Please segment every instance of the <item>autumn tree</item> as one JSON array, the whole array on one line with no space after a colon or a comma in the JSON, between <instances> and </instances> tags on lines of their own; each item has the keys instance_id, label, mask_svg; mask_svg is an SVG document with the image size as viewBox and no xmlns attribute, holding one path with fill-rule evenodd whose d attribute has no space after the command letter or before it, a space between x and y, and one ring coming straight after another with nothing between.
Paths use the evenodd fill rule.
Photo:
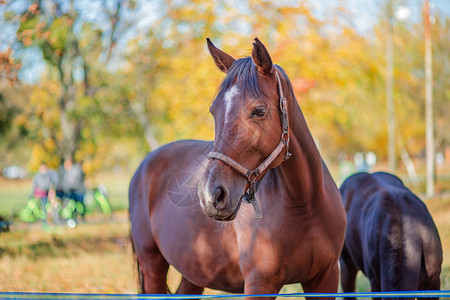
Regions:
<instances>
[{"instance_id":1,"label":"autumn tree","mask_svg":"<svg viewBox=\"0 0 450 300\"><path fill-rule=\"evenodd\" d=\"M296 3L273 1L240 1L238 6L227 1L185 0L172 0L150 4L139 1L34 1L14 0L27 5L10 22L17 22L17 50L27 49L41 54L46 67L37 84L27 85L21 101L17 101L14 125L23 129L27 136L42 152L53 153L56 158L74 155L98 166L119 160L127 163L131 157L141 157L143 152L156 149L161 144L184 138L212 139L214 130L208 108L224 75L217 70L207 51L204 38L209 37L221 48L237 58L250 54L252 38L259 37L269 49L274 62L285 68L312 132L323 154L330 159L337 158L340 153L352 154L358 151L375 151L381 160L387 157L387 141L385 79L385 30L382 16L373 27L362 33L352 22L352 13L337 4L319 16L308 1ZM420 26L411 21L404 24L395 24L394 47L394 96L398 123L397 146L413 156L423 151L423 41ZM448 19L438 19L433 28L436 82L437 143L442 150L448 144L447 119L448 85Z\"/></svg>"},{"instance_id":2,"label":"autumn tree","mask_svg":"<svg viewBox=\"0 0 450 300\"><path fill-rule=\"evenodd\" d=\"M97 1L100 6L96 19L90 20L84 16L87 3L68 1L16 1L26 5L26 10L19 12L20 19L12 18L11 22L18 21L17 40L20 49L30 49L40 52L46 66L45 72L40 80L40 84L35 87L29 96L29 105L23 107L23 113L18 117L17 124L28 129L31 138L42 153L46 153L51 156L53 164L63 157L75 157L79 159L87 159L95 150L92 132L92 120L95 115L101 113L101 105L96 97L96 93L102 86L101 75L107 72L106 67L113 54L120 32L123 28L121 18L123 8L134 4L129 1L118 1Z\"/></svg>"},{"instance_id":3,"label":"autumn tree","mask_svg":"<svg viewBox=\"0 0 450 300\"><path fill-rule=\"evenodd\" d=\"M218 85L221 75L215 68L205 50L205 37L210 35L219 38L222 34L214 27L218 17L217 6L222 4L209 1L166 1L150 27L146 29L131 40L125 53L126 67L122 71L114 74L120 78L120 84L115 88L116 104L124 109L124 122L135 124L134 129L138 131L147 143L147 149L154 150L162 143L166 143L181 138L199 138L212 137L212 122L207 116L207 109Z\"/></svg>"}]
</instances>

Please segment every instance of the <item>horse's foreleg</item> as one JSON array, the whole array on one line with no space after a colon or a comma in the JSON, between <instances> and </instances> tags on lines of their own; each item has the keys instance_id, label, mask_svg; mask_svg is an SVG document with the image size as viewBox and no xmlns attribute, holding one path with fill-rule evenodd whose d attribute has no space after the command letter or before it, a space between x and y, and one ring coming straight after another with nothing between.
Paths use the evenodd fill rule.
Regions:
<instances>
[{"instance_id":1,"label":"horse's foreleg","mask_svg":"<svg viewBox=\"0 0 450 300\"><path fill-rule=\"evenodd\" d=\"M176 292L176 294L185 294L194 295L199 294L200 296L203 292L204 288L199 286L195 285L186 279L183 276L180 284Z\"/></svg>"},{"instance_id":2,"label":"horse's foreleg","mask_svg":"<svg viewBox=\"0 0 450 300\"><path fill-rule=\"evenodd\" d=\"M441 287L441 283L440 278L438 275L436 279L426 282L426 283L419 286L418 290L424 290L435 291L439 291ZM440 298L437 297L431 297L429 298L426 299L436 300Z\"/></svg>"},{"instance_id":3,"label":"horse's foreleg","mask_svg":"<svg viewBox=\"0 0 450 300\"><path fill-rule=\"evenodd\" d=\"M435 280L431 285L424 289L427 290L432 290L436 291L440 290L441 284L440 279L438 276L436 280L435 278ZM435 300L440 299L437 297L435 298L430 298L428 299Z\"/></svg>"},{"instance_id":4,"label":"horse's foreleg","mask_svg":"<svg viewBox=\"0 0 450 300\"><path fill-rule=\"evenodd\" d=\"M336 293L338 289L339 279L339 269L337 261L335 264L331 266L323 272L318 276L317 276L312 280L306 283L303 283L302 286L305 293ZM306 299L314 300L319 299L328 300L334 298L326 297L315 297L311 298L306 296Z\"/></svg>"},{"instance_id":5,"label":"horse's foreleg","mask_svg":"<svg viewBox=\"0 0 450 300\"><path fill-rule=\"evenodd\" d=\"M278 281L273 278L264 279L258 276L249 276L245 278L244 294L248 295L267 294L277 294L282 287L284 283ZM247 297L244 299L249 300L259 299L262 300L275 299L275 297Z\"/></svg>"},{"instance_id":6,"label":"horse's foreleg","mask_svg":"<svg viewBox=\"0 0 450 300\"><path fill-rule=\"evenodd\" d=\"M145 294L151 293L152 294L166 294L168 291L166 281L169 265L162 255L153 237L149 226L140 226L132 223L131 238L133 244L133 248L137 262L140 293ZM139 215L133 220L138 220ZM146 224L144 221L140 223Z\"/></svg>"},{"instance_id":7,"label":"horse's foreleg","mask_svg":"<svg viewBox=\"0 0 450 300\"><path fill-rule=\"evenodd\" d=\"M140 256L138 254L139 264L139 272L141 293L146 294L164 294L168 293L166 281L169 265L158 250L156 251L148 252L144 255Z\"/></svg>"},{"instance_id":8,"label":"horse's foreleg","mask_svg":"<svg viewBox=\"0 0 450 300\"><path fill-rule=\"evenodd\" d=\"M373 278L369 278L371 288L371 292L375 293L377 292L381 292L382 290L379 282L376 278L372 277ZM376 300L381 300L384 298L374 297L371 299ZM392 298L387 298L390 299L394 299ZM392 289L391 290L392 292Z\"/></svg>"},{"instance_id":9,"label":"horse's foreleg","mask_svg":"<svg viewBox=\"0 0 450 300\"><path fill-rule=\"evenodd\" d=\"M344 293L355 292L356 275L357 275L358 270L357 268L344 248L341 256L340 263L341 277L341 281L342 289ZM344 297L344 300L356 300L356 298L354 297Z\"/></svg>"}]
</instances>

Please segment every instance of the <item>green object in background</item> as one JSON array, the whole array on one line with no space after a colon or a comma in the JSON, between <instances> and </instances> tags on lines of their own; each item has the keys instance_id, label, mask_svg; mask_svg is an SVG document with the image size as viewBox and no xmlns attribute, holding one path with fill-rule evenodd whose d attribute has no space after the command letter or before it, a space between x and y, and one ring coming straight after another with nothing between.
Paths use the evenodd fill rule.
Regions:
<instances>
[{"instance_id":1,"label":"green object in background","mask_svg":"<svg viewBox=\"0 0 450 300\"><path fill-rule=\"evenodd\" d=\"M69 219L73 218L74 213L76 209L76 201L72 199L68 201L68 202L63 208L61 211L61 216L65 219Z\"/></svg>"},{"instance_id":2,"label":"green object in background","mask_svg":"<svg viewBox=\"0 0 450 300\"><path fill-rule=\"evenodd\" d=\"M107 215L111 215L112 213L112 209L108 200L106 196L101 192L97 189L94 192L94 198L98 203L103 213Z\"/></svg>"},{"instance_id":3,"label":"green object in background","mask_svg":"<svg viewBox=\"0 0 450 300\"><path fill-rule=\"evenodd\" d=\"M80 202L76 202L75 207L76 211L80 214L83 215L85 213L85 209L82 203Z\"/></svg>"},{"instance_id":4,"label":"green object in background","mask_svg":"<svg viewBox=\"0 0 450 300\"><path fill-rule=\"evenodd\" d=\"M47 215L52 214L53 209L51 204L52 203L48 202L43 210L41 206L40 201L34 198L30 198L26 205L19 213L19 218L24 222L36 222L40 220L45 222L47 218ZM77 214L81 215L85 215L86 213L86 209L83 203L75 201L73 198L69 200L65 199L65 203L62 207L56 208L57 214L62 218L67 220L71 219L75 219ZM97 189L93 193L93 197L98 206L105 215L112 216L112 209L108 199L105 194Z\"/></svg>"},{"instance_id":5,"label":"green object in background","mask_svg":"<svg viewBox=\"0 0 450 300\"><path fill-rule=\"evenodd\" d=\"M46 214L44 214L46 213L41 211L40 204L38 200L34 198L30 198L26 206L19 213L19 217L22 221L27 222L35 222L43 218L45 218Z\"/></svg>"},{"instance_id":6,"label":"green object in background","mask_svg":"<svg viewBox=\"0 0 450 300\"><path fill-rule=\"evenodd\" d=\"M75 201L74 199L70 199L65 206L61 209L60 214L62 218L67 219L75 219L76 213L81 214L79 215L84 215L85 211L85 209L82 203L80 202Z\"/></svg>"}]
</instances>

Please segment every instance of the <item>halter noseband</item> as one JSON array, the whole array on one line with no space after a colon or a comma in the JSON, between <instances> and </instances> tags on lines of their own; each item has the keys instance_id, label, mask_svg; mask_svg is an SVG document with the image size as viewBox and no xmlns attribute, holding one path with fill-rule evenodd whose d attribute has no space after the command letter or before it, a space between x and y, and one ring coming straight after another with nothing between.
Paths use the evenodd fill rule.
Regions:
<instances>
[{"instance_id":1,"label":"halter noseband","mask_svg":"<svg viewBox=\"0 0 450 300\"><path fill-rule=\"evenodd\" d=\"M280 141L276 147L262 163L258 167L253 170L250 170L224 154L217 152L210 152L208 156L209 159L218 159L246 178L248 182L243 194L241 197L246 203L251 203L255 211L256 218L262 218L262 212L259 204L255 197L258 182L262 177L269 166L281 152L285 148L285 154L283 160L284 161L290 158L291 154L289 151L289 127L287 106L287 102L284 96L280 78L276 70L276 76L278 85L278 89L280 97L279 104L282 115L281 120L282 132Z\"/></svg>"}]
</instances>

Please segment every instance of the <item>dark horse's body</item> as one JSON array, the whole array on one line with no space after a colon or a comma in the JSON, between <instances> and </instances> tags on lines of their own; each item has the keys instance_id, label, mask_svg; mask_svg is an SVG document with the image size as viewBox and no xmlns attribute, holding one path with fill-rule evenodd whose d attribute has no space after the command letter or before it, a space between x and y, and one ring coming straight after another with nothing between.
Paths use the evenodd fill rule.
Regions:
<instances>
[{"instance_id":1,"label":"dark horse's body","mask_svg":"<svg viewBox=\"0 0 450 300\"><path fill-rule=\"evenodd\" d=\"M223 87L211 108L216 124L216 138L214 142L196 141L180 141L165 146L149 154L138 168L130 184L129 197L132 241L139 265L139 275L142 293L166 293L166 275L170 264L182 274L182 281L177 293L194 294L201 293L205 287L231 292L251 294L277 293L285 283L302 283L305 292L336 292L339 279L338 261L345 233L345 214L339 192L315 145L294 95L288 78L281 69L273 65L264 46L256 39L252 57L235 60L209 43L209 49L218 67L227 74L231 87ZM252 206L241 202L247 180L220 160L207 158L210 152L215 151L226 154L250 169L262 163L279 142L281 133L279 98L275 71L281 78L281 85L288 103L291 158L283 162L283 151L270 165L256 193L264 218L256 218ZM265 99L255 97L244 83L253 79L253 87L260 89Z\"/></svg>"},{"instance_id":2,"label":"dark horse's body","mask_svg":"<svg viewBox=\"0 0 450 300\"><path fill-rule=\"evenodd\" d=\"M347 215L347 227L345 241L340 261L341 269L341 280L344 292L353 292L355 287L355 279L359 269L370 279L372 291L397 291L436 290L440 289L440 276L442 260L442 247L437 229L424 203L409 190L404 185L400 179L393 175L382 172L372 174L364 173L354 174L344 181L340 189Z\"/></svg>"}]
</instances>

